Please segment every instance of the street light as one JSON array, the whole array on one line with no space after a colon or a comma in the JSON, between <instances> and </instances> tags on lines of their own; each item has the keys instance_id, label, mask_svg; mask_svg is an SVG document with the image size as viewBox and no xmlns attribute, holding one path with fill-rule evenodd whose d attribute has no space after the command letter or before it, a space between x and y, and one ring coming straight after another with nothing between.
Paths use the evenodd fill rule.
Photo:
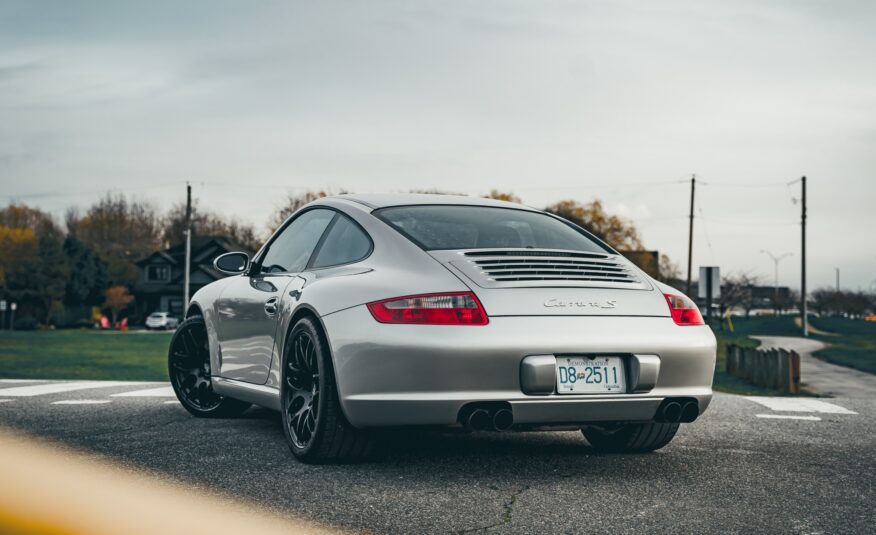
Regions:
<instances>
[{"instance_id":1,"label":"street light","mask_svg":"<svg viewBox=\"0 0 876 535\"><path fill-rule=\"evenodd\" d=\"M761 248L760 252L766 254L773 260L774 264L774 307L776 307L777 309L779 284L778 279L778 267L781 260L785 258L793 255L793 253L786 253L776 256L772 252L762 249Z\"/></svg>"}]
</instances>

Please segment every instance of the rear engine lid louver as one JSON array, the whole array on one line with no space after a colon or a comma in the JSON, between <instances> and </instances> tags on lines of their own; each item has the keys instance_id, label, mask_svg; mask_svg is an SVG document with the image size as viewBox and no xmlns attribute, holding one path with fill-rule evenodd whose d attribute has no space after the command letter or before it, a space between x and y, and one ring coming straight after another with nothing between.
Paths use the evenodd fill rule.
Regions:
<instances>
[{"instance_id":1,"label":"rear engine lid louver","mask_svg":"<svg viewBox=\"0 0 876 535\"><path fill-rule=\"evenodd\" d=\"M652 288L623 257L608 254L545 250L477 250L473 251L440 251L439 259L458 269L478 285L487 288L514 287L585 287L639 289L646 290Z\"/></svg>"}]
</instances>

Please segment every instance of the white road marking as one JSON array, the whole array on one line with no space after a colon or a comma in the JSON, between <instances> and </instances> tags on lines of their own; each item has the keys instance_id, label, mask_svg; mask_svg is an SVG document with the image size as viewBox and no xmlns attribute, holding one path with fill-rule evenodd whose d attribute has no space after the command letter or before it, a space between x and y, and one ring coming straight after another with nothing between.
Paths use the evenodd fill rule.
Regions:
<instances>
[{"instance_id":1,"label":"white road marking","mask_svg":"<svg viewBox=\"0 0 876 535\"><path fill-rule=\"evenodd\" d=\"M0 379L0 383L34 383L47 382L47 380L33 379Z\"/></svg>"},{"instance_id":2,"label":"white road marking","mask_svg":"<svg viewBox=\"0 0 876 535\"><path fill-rule=\"evenodd\" d=\"M9 402L14 401L11 399L0 399L0 403Z\"/></svg>"},{"instance_id":3,"label":"white road marking","mask_svg":"<svg viewBox=\"0 0 876 535\"><path fill-rule=\"evenodd\" d=\"M114 381L88 381L86 382L69 382L53 383L29 386L24 386L0 389L0 396L23 397L62 393L88 389L126 386L139 383Z\"/></svg>"},{"instance_id":4,"label":"white road marking","mask_svg":"<svg viewBox=\"0 0 876 535\"><path fill-rule=\"evenodd\" d=\"M169 400L162 403L167 404L179 404L179 401L177 400Z\"/></svg>"},{"instance_id":5,"label":"white road marking","mask_svg":"<svg viewBox=\"0 0 876 535\"><path fill-rule=\"evenodd\" d=\"M114 394L110 397L175 397L175 394L171 386L164 386L162 387L132 391Z\"/></svg>"},{"instance_id":6,"label":"white road marking","mask_svg":"<svg viewBox=\"0 0 876 535\"><path fill-rule=\"evenodd\" d=\"M770 414L756 414L756 417L760 418L775 419L807 420L812 421L821 421L821 418L816 416L806 416L792 415Z\"/></svg>"},{"instance_id":7,"label":"white road marking","mask_svg":"<svg viewBox=\"0 0 876 535\"><path fill-rule=\"evenodd\" d=\"M810 398L784 397L746 397L746 399L755 402L775 411L802 412L811 412L837 414L857 414L857 413L838 405Z\"/></svg>"},{"instance_id":8,"label":"white road marking","mask_svg":"<svg viewBox=\"0 0 876 535\"><path fill-rule=\"evenodd\" d=\"M111 403L112 400L107 399L103 400L82 399L80 400L65 400L52 402L53 405L71 405L102 404Z\"/></svg>"}]
</instances>

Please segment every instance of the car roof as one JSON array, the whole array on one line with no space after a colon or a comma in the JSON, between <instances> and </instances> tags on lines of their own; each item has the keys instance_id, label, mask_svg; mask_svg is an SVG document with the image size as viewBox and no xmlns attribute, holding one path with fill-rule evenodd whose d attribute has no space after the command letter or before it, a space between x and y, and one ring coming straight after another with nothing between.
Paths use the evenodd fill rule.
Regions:
<instances>
[{"instance_id":1,"label":"car roof","mask_svg":"<svg viewBox=\"0 0 876 535\"><path fill-rule=\"evenodd\" d=\"M345 194L334 196L337 198L352 201L366 206L373 209L395 206L430 205L449 205L482 206L522 209L539 211L530 207L515 203L473 196L434 194L415 194L411 193L387 194Z\"/></svg>"}]
</instances>

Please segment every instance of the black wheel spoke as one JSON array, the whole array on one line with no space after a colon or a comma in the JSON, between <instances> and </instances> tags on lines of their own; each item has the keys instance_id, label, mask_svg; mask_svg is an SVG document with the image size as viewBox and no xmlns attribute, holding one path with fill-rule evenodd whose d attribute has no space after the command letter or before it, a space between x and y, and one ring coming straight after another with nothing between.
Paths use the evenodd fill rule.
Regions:
<instances>
[{"instance_id":1,"label":"black wheel spoke","mask_svg":"<svg viewBox=\"0 0 876 535\"><path fill-rule=\"evenodd\" d=\"M300 448L306 447L314 436L317 428L317 412L319 400L319 372L318 357L312 335L304 330L295 334L288 349L285 370L286 374L284 384L284 406L287 414L286 421L287 430L294 444Z\"/></svg>"}]
</instances>

